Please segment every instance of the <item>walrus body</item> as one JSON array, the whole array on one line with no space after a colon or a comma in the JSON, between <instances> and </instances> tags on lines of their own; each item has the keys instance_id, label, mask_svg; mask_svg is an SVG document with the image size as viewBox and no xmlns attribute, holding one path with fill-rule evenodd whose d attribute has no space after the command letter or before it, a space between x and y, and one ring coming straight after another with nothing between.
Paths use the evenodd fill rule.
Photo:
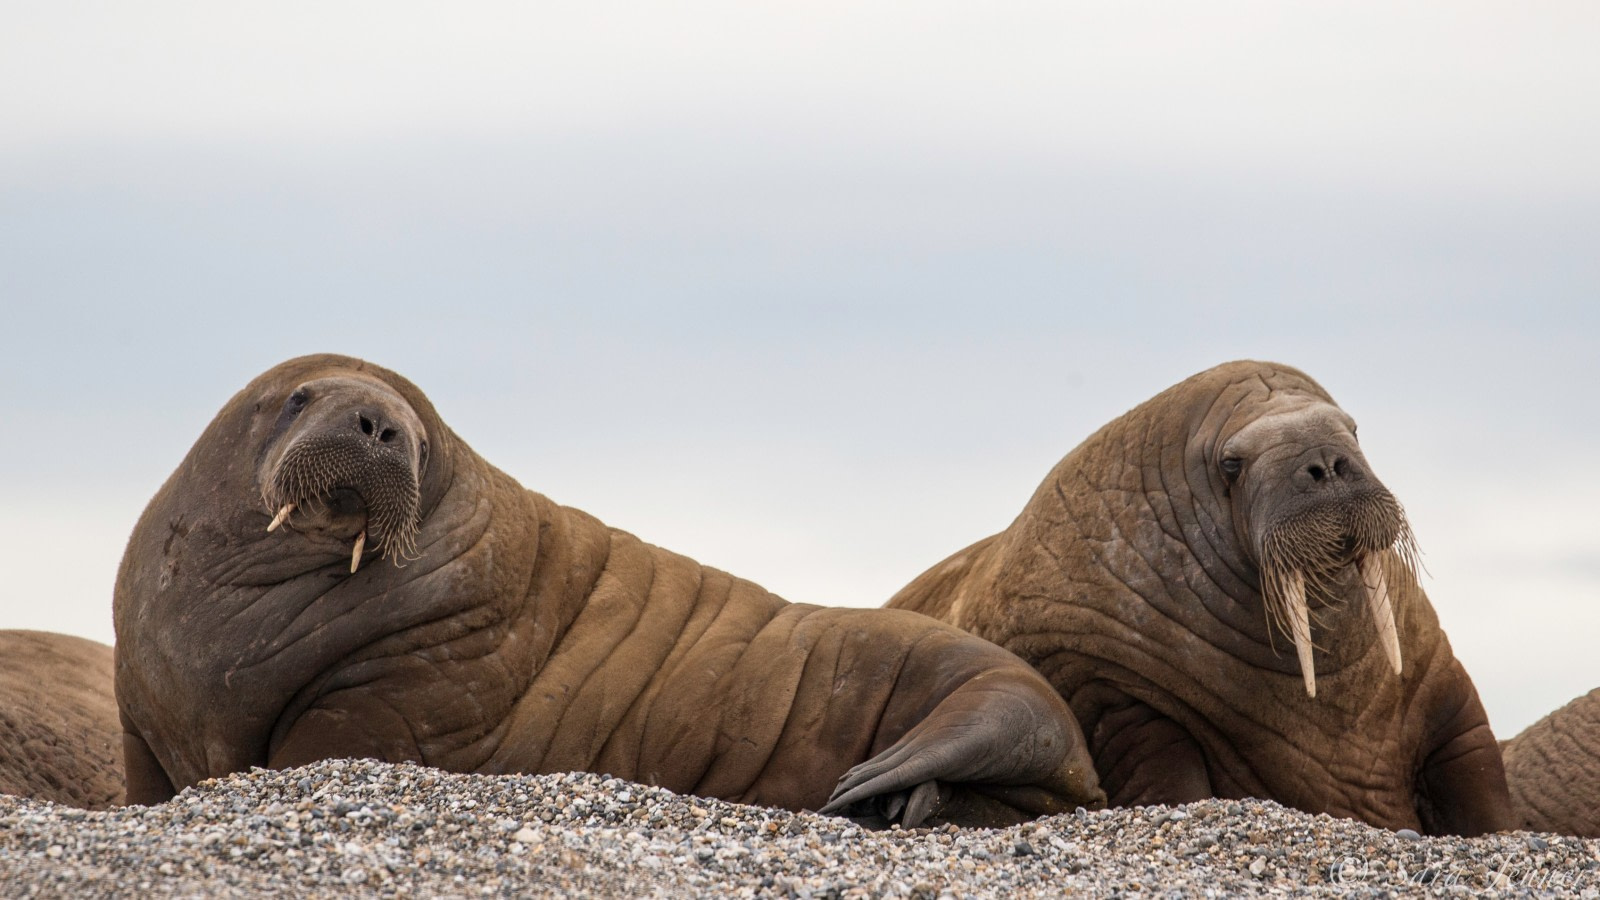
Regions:
<instances>
[{"instance_id":1,"label":"walrus body","mask_svg":"<svg viewBox=\"0 0 1600 900\"><path fill-rule=\"evenodd\" d=\"M145 511L131 538L116 588L117 682L132 803L155 803L198 780L254 766L286 767L330 757L365 757L481 773L597 771L691 793L753 803L896 819L998 824L1103 801L1073 718L1046 682L1016 657L954 629L905 612L831 609L788 603L748 582L656 547L525 489L480 458L443 425L422 393L395 373L340 356L293 359L258 377L223 409Z\"/></svg>"},{"instance_id":2,"label":"walrus body","mask_svg":"<svg viewBox=\"0 0 1600 900\"><path fill-rule=\"evenodd\" d=\"M1516 826L1528 830L1600 838L1600 689L1595 689L1548 715L1503 744L1503 755Z\"/></svg>"},{"instance_id":3,"label":"walrus body","mask_svg":"<svg viewBox=\"0 0 1600 900\"><path fill-rule=\"evenodd\" d=\"M1238 361L1185 380L1104 427L1059 462L1009 529L970 546L921 575L889 602L965 627L1027 658L1056 686L1077 717L1112 805L1255 797L1384 826L1469 835L1511 827L1507 791L1496 745L1472 682L1456 660L1410 565L1410 540L1398 502L1377 482L1355 442L1355 425L1310 378L1288 367Z\"/></svg>"},{"instance_id":4,"label":"walrus body","mask_svg":"<svg viewBox=\"0 0 1600 900\"><path fill-rule=\"evenodd\" d=\"M113 648L79 637L38 631L0 630L0 792L93 810L106 809L121 802L123 795L120 729L113 689Z\"/></svg>"}]
</instances>

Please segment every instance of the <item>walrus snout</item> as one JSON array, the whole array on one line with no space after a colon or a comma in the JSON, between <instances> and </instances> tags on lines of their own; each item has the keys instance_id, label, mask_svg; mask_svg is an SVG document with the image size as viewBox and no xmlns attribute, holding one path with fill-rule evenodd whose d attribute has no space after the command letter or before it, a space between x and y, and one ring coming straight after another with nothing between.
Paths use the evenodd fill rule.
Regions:
<instances>
[{"instance_id":1,"label":"walrus snout","mask_svg":"<svg viewBox=\"0 0 1600 900\"><path fill-rule=\"evenodd\" d=\"M1323 487L1290 496L1280 507L1289 511L1270 518L1262 533L1257 552L1261 574L1262 595L1270 623L1287 633L1295 645L1308 695L1316 697L1309 596L1326 598L1352 565L1386 658L1397 675L1403 670L1393 603L1385 561L1392 556L1409 579L1414 577L1414 540L1399 501L1379 483L1364 476L1358 485L1341 479L1330 466L1324 469ZM1345 457L1346 472L1361 471ZM1310 474L1308 465L1296 470L1295 477Z\"/></svg>"},{"instance_id":2,"label":"walrus snout","mask_svg":"<svg viewBox=\"0 0 1600 900\"><path fill-rule=\"evenodd\" d=\"M420 524L420 483L427 452L426 436L417 416L403 400L387 388L356 379L327 379L299 386L285 401L278 432L268 449L260 478L262 497L273 517L266 530L274 531L299 510L310 515L305 527L338 530L341 522L357 521L342 532L346 538L356 530L349 571L357 571L369 541L379 553L396 561L411 554Z\"/></svg>"}]
</instances>

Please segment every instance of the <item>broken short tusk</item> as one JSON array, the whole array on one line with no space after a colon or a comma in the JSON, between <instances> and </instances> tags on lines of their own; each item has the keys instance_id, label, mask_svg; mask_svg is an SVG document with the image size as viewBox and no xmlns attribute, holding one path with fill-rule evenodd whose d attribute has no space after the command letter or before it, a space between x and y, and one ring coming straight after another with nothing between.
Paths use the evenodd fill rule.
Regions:
<instances>
[{"instance_id":1,"label":"broken short tusk","mask_svg":"<svg viewBox=\"0 0 1600 900\"><path fill-rule=\"evenodd\" d=\"M296 507L296 503L290 502L285 504L278 511L267 527L269 533L277 529L287 518L292 513Z\"/></svg>"},{"instance_id":2,"label":"broken short tusk","mask_svg":"<svg viewBox=\"0 0 1600 900\"><path fill-rule=\"evenodd\" d=\"M352 574L356 573L359 567L366 540L366 531L362 530L356 537L351 558L350 572Z\"/></svg>"}]
</instances>

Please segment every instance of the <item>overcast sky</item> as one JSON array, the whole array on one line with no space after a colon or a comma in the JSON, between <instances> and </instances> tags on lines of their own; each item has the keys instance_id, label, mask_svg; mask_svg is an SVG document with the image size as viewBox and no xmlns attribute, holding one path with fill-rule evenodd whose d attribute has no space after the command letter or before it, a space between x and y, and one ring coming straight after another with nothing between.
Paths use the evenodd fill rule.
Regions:
<instances>
[{"instance_id":1,"label":"overcast sky","mask_svg":"<svg viewBox=\"0 0 1600 900\"><path fill-rule=\"evenodd\" d=\"M219 407L253 375L290 356L322 350L364 356L412 377L474 448L531 488L799 601L876 606L928 565L1009 523L1056 460L1099 425L1194 372L1240 356L1294 363L1320 380L1358 421L1370 461L1411 512L1431 577L1425 585L1502 738L1600 682L1600 478L1600 7L1592 3L1118 3L496 4L13 3L0 41L0 533L0 627L48 628L111 641L111 588L125 538L146 502Z\"/></svg>"}]
</instances>

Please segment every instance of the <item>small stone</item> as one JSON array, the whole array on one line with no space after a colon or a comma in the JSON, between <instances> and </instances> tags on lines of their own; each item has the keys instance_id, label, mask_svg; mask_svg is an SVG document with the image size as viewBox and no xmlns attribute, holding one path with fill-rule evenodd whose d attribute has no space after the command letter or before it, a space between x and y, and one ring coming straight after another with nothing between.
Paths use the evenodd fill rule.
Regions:
<instances>
[{"instance_id":1,"label":"small stone","mask_svg":"<svg viewBox=\"0 0 1600 900\"><path fill-rule=\"evenodd\" d=\"M1189 817L1188 813L1180 809L1173 809L1167 817L1169 821L1181 821L1185 820Z\"/></svg>"},{"instance_id":2,"label":"small stone","mask_svg":"<svg viewBox=\"0 0 1600 900\"><path fill-rule=\"evenodd\" d=\"M1526 842L1529 849L1536 852L1548 850L1550 845L1546 840L1536 835L1529 835Z\"/></svg>"},{"instance_id":3,"label":"small stone","mask_svg":"<svg viewBox=\"0 0 1600 900\"><path fill-rule=\"evenodd\" d=\"M1395 836L1403 840L1412 841L1419 840L1421 836L1417 831L1407 828L1402 828L1395 832Z\"/></svg>"},{"instance_id":4,"label":"small stone","mask_svg":"<svg viewBox=\"0 0 1600 900\"><path fill-rule=\"evenodd\" d=\"M1256 877L1260 877L1264 874L1267 865L1264 858L1258 857L1251 862L1248 868L1251 875Z\"/></svg>"},{"instance_id":5,"label":"small stone","mask_svg":"<svg viewBox=\"0 0 1600 900\"><path fill-rule=\"evenodd\" d=\"M523 826L512 835L513 842L525 844L532 843L538 840L540 834L528 826Z\"/></svg>"}]
</instances>

